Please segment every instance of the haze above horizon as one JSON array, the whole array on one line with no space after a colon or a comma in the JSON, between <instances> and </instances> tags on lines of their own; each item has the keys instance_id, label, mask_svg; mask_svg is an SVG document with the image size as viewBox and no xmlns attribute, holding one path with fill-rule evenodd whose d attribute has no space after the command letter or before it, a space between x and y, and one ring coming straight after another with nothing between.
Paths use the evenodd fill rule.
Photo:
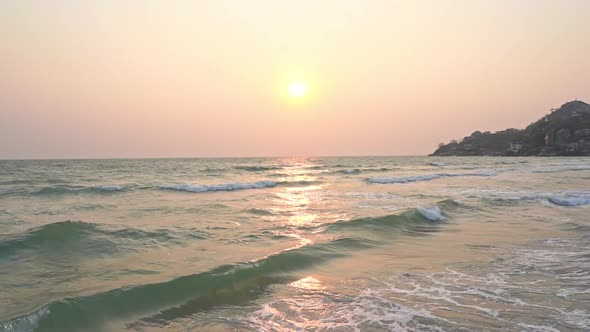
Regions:
<instances>
[{"instance_id":1,"label":"haze above horizon","mask_svg":"<svg viewBox=\"0 0 590 332\"><path fill-rule=\"evenodd\" d=\"M438 144L479 131L522 128L565 102L578 99L590 102L590 2L580 0L554 1L400 1L304 0L296 2L264 0L243 2L221 1L116 1L84 2L69 0L42 2L9 0L0 2L0 159L221 157L276 156L421 155L431 153Z\"/></svg>"}]
</instances>

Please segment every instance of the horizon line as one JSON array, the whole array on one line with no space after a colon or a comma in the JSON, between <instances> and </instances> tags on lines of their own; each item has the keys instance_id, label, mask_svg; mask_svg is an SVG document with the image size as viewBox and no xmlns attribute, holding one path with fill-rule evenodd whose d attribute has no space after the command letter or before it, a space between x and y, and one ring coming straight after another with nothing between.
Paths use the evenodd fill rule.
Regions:
<instances>
[{"instance_id":1,"label":"horizon line","mask_svg":"<svg viewBox=\"0 0 590 332\"><path fill-rule=\"evenodd\" d=\"M367 158L376 157L427 157L430 155L424 154L418 154L414 155L303 155L281 156L218 156L204 157L206 156L198 157L93 157L71 158L70 157L60 158L0 158L0 161L44 161L67 160L141 160L154 159L152 160L193 159L244 159L267 158L356 158L369 157Z\"/></svg>"}]
</instances>

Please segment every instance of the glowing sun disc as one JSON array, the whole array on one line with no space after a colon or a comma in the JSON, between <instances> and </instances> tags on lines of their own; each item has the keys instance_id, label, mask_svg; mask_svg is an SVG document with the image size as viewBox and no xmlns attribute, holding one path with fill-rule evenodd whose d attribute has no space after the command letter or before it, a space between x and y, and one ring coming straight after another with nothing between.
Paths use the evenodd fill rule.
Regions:
<instances>
[{"instance_id":1,"label":"glowing sun disc","mask_svg":"<svg viewBox=\"0 0 590 332\"><path fill-rule=\"evenodd\" d=\"M306 87L304 83L300 81L294 81L289 84L289 95L296 98L304 96L306 92Z\"/></svg>"}]
</instances>

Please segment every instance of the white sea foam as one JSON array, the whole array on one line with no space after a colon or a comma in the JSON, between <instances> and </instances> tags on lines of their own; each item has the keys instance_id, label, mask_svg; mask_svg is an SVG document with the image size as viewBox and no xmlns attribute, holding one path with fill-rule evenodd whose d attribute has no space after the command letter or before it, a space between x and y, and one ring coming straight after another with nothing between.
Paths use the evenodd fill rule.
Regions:
<instances>
[{"instance_id":1,"label":"white sea foam","mask_svg":"<svg viewBox=\"0 0 590 332\"><path fill-rule=\"evenodd\" d=\"M580 328L584 331L590 330L590 312L585 310L577 309L572 310L569 308L567 309L562 309L558 310L559 313L563 320L570 324Z\"/></svg>"},{"instance_id":2,"label":"white sea foam","mask_svg":"<svg viewBox=\"0 0 590 332\"><path fill-rule=\"evenodd\" d=\"M481 326L465 326L465 321L456 319L455 313L472 315L494 320L506 330L541 331L559 331L561 326L571 326L575 329L586 330L590 327L590 314L582 304L590 292L588 288L588 255L584 248L580 248L580 242L564 239L549 239L536 244L534 249L506 248L497 252L503 259L496 260L489 269L482 266L474 268L459 265L460 271L448 268L443 272L394 275L388 280L375 280L386 287L377 287L373 289L378 298L387 298L402 306L413 305L414 309L434 313L442 324L437 324L446 330L445 325L467 330L480 330ZM569 297L566 305L560 301L546 301L552 294L561 297ZM505 316L506 312L530 311L536 314L527 315ZM528 294L547 294L542 299ZM555 242L560 242L564 246L554 246ZM523 279L523 274L529 278Z\"/></svg>"},{"instance_id":3,"label":"white sea foam","mask_svg":"<svg viewBox=\"0 0 590 332\"><path fill-rule=\"evenodd\" d=\"M546 197L550 202L557 205L566 206L573 206L586 205L590 204L590 195L574 195L570 194L568 195L556 196L552 196Z\"/></svg>"},{"instance_id":4,"label":"white sea foam","mask_svg":"<svg viewBox=\"0 0 590 332\"><path fill-rule=\"evenodd\" d=\"M324 291L291 298L286 298L268 303L263 305L261 309L254 312L247 317L237 319L239 323L246 324L249 329L260 331L266 331L299 330L344 331L383 330L400 332L417 330L422 331L442 331L444 330L432 325L426 325L419 321L426 319L432 321L443 322L447 321L432 314L428 311L401 305L385 298L369 288L356 297L337 296ZM329 312L329 315L309 315L310 312Z\"/></svg>"},{"instance_id":5,"label":"white sea foam","mask_svg":"<svg viewBox=\"0 0 590 332\"><path fill-rule=\"evenodd\" d=\"M570 296L580 295L585 294L590 294L590 288L583 289L573 288L565 288L559 290L556 295L560 297L564 297L566 298Z\"/></svg>"},{"instance_id":6,"label":"white sea foam","mask_svg":"<svg viewBox=\"0 0 590 332\"><path fill-rule=\"evenodd\" d=\"M428 174L411 176L403 177L370 177L366 179L367 182L379 184L385 184L406 183L424 181L428 181L441 178L448 177L488 177L495 176L499 173L490 171L484 171L480 172L460 173L444 173Z\"/></svg>"},{"instance_id":7,"label":"white sea foam","mask_svg":"<svg viewBox=\"0 0 590 332\"><path fill-rule=\"evenodd\" d=\"M123 189L123 187L118 185L103 185L105 186L101 186L95 187L99 190L104 191L119 191Z\"/></svg>"},{"instance_id":8,"label":"white sea foam","mask_svg":"<svg viewBox=\"0 0 590 332\"><path fill-rule=\"evenodd\" d=\"M213 185L193 185L189 184L167 185L160 186L160 188L181 191L192 192L197 193L213 191L228 191L248 189L257 189L262 188L273 187L277 185L277 183L273 181L257 181L259 182L245 183L232 183Z\"/></svg>"},{"instance_id":9,"label":"white sea foam","mask_svg":"<svg viewBox=\"0 0 590 332\"><path fill-rule=\"evenodd\" d=\"M441 167L446 166L446 164L442 162L438 161L433 161L435 162L431 162L428 164L432 166Z\"/></svg>"},{"instance_id":10,"label":"white sea foam","mask_svg":"<svg viewBox=\"0 0 590 332\"><path fill-rule=\"evenodd\" d=\"M442 221L446 219L443 214L442 211L439 206L434 205L434 206L427 208L418 208L417 211L423 216L429 220L434 221Z\"/></svg>"},{"instance_id":11,"label":"white sea foam","mask_svg":"<svg viewBox=\"0 0 590 332\"><path fill-rule=\"evenodd\" d=\"M0 322L0 331L12 332L27 331L34 331L36 328L40 320L47 316L49 313L49 309L45 306L27 315L7 321Z\"/></svg>"},{"instance_id":12,"label":"white sea foam","mask_svg":"<svg viewBox=\"0 0 590 332\"><path fill-rule=\"evenodd\" d=\"M539 198L539 194L534 192L521 190L517 191L501 188L472 188L467 190L462 191L461 194L468 197L477 198L481 198L513 201L525 200L523 201L532 200L536 200Z\"/></svg>"},{"instance_id":13,"label":"white sea foam","mask_svg":"<svg viewBox=\"0 0 590 332\"><path fill-rule=\"evenodd\" d=\"M518 323L518 326L522 327L524 329L521 331L525 331L544 332L560 332L559 330L549 326L535 325L522 323Z\"/></svg>"}]
</instances>

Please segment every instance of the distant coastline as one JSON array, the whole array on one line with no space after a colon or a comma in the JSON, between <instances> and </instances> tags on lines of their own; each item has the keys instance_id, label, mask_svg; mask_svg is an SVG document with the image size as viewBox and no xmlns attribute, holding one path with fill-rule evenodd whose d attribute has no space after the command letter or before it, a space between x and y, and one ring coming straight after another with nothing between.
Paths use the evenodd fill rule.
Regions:
<instances>
[{"instance_id":1,"label":"distant coastline","mask_svg":"<svg viewBox=\"0 0 590 332\"><path fill-rule=\"evenodd\" d=\"M590 105L584 102L576 100L564 104L557 109L552 109L550 113L523 129L508 129L496 132L483 132L477 131L459 141L453 140L447 144L442 144L429 156L590 156Z\"/></svg>"}]
</instances>

